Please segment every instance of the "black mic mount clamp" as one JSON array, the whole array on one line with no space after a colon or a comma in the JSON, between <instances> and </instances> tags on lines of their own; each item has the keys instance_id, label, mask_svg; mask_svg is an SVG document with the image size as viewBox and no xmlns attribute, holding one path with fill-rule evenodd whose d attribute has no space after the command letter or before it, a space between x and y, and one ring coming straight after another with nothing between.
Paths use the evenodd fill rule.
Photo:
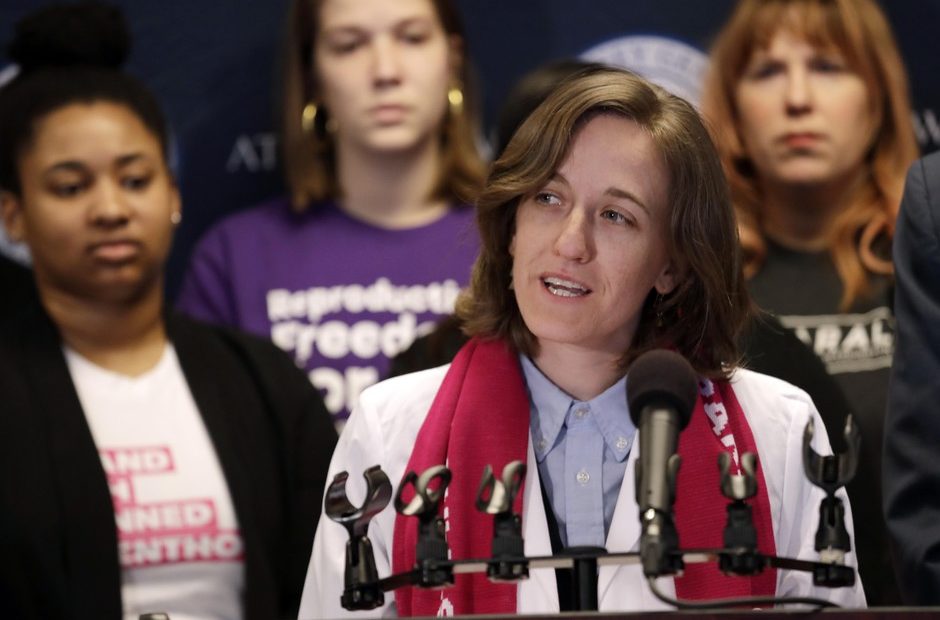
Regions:
<instances>
[{"instance_id":1,"label":"black mic mount clamp","mask_svg":"<svg viewBox=\"0 0 940 620\"><path fill-rule=\"evenodd\" d=\"M344 584L341 602L344 608L352 610L368 610L384 605L384 595L379 583L372 545L367 536L368 527L371 520L387 506L391 498L392 486L387 476L379 466L373 466L363 472L366 483L365 500L360 507L353 506L347 497L346 488L348 473L344 471L337 474L327 489L324 510L329 519L344 526L349 534L346 550Z\"/></svg>"},{"instance_id":2,"label":"black mic mount clamp","mask_svg":"<svg viewBox=\"0 0 940 620\"><path fill-rule=\"evenodd\" d=\"M724 549L728 551L719 556L719 567L725 574L752 575L760 573L766 565L766 559L757 551L757 533L753 521L752 508L745 502L757 494L757 480L756 476L757 456L749 452L740 455L740 474L731 474L732 457L728 452L724 452L719 455L718 462L720 473L720 488L723 495L731 501L727 507L727 521L723 534Z\"/></svg>"},{"instance_id":3,"label":"black mic mount clamp","mask_svg":"<svg viewBox=\"0 0 940 620\"><path fill-rule=\"evenodd\" d=\"M855 579L854 568L843 565L845 553L851 550L851 541L845 525L845 510L841 500L835 496L836 491L854 478L858 464L861 439L859 430L850 414L842 431L847 449L842 453L823 457L812 449L811 444L814 434L814 424L812 419L806 424L803 440L803 462L805 474L810 482L824 491L826 496L819 505L819 525L814 544L823 565L814 571L814 584L828 587L853 586Z\"/></svg>"},{"instance_id":4,"label":"black mic mount clamp","mask_svg":"<svg viewBox=\"0 0 940 620\"><path fill-rule=\"evenodd\" d=\"M439 588L454 584L453 566L449 564L449 549L445 533L445 521L440 515L440 506L452 476L451 471L442 464L429 468L419 475L410 470L402 480L395 498L395 510L405 516L416 516L419 521L415 557L417 577L415 582L420 588ZM403 498L404 491L409 487L413 489L414 495L410 501L406 503Z\"/></svg>"},{"instance_id":5,"label":"black mic mount clamp","mask_svg":"<svg viewBox=\"0 0 940 620\"><path fill-rule=\"evenodd\" d=\"M496 479L489 464L485 468L477 496L476 506L479 511L494 516L494 532L491 550L493 559L497 561L487 565L487 577L493 581L513 581L529 577L528 561L519 561L518 558L524 558L524 540L522 534L522 519L520 515L513 512L514 501L525 479L526 464L517 460L509 463L504 467L501 478Z\"/></svg>"},{"instance_id":6,"label":"black mic mount clamp","mask_svg":"<svg viewBox=\"0 0 940 620\"><path fill-rule=\"evenodd\" d=\"M647 577L656 577L681 573L685 565L679 550L678 533L673 519L672 506L675 496L676 482L682 458L677 454L672 454L668 459L665 473L668 487L668 510L648 506L644 509L641 495L642 483L642 463L637 461L635 470L637 501L641 508L640 515L641 529L640 552L643 571Z\"/></svg>"}]
</instances>

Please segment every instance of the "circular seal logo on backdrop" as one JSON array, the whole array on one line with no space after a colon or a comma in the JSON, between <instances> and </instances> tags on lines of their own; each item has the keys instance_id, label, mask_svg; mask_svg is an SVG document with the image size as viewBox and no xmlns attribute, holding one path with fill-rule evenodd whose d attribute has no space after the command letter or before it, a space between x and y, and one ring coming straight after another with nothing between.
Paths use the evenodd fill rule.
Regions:
<instances>
[{"instance_id":1,"label":"circular seal logo on backdrop","mask_svg":"<svg viewBox=\"0 0 940 620\"><path fill-rule=\"evenodd\" d=\"M12 64L0 65L0 87L4 86L15 78L19 71L18 65L10 63Z\"/></svg>"},{"instance_id":2,"label":"circular seal logo on backdrop","mask_svg":"<svg viewBox=\"0 0 940 620\"><path fill-rule=\"evenodd\" d=\"M707 55L698 49L680 41L662 36L643 35L619 37L594 46L581 54L582 59L590 61L599 62L632 70L669 91L685 99L697 107L701 98L702 83L708 64Z\"/></svg>"}]
</instances>

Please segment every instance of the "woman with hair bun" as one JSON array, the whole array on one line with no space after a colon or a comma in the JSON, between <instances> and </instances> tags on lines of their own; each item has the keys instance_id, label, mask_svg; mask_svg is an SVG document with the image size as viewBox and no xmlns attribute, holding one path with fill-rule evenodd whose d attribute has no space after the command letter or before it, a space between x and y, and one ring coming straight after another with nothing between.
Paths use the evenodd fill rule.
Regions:
<instances>
[{"instance_id":1,"label":"woman with hair bun","mask_svg":"<svg viewBox=\"0 0 940 620\"><path fill-rule=\"evenodd\" d=\"M389 360L451 311L459 289L467 284L477 248L469 205L482 182L483 166L477 153L475 103L463 32L454 0L294 0L289 11L282 108L282 146L289 196L231 216L207 233L195 251L177 305L197 318L242 328L270 339L291 354L325 396L325 403L341 425L362 389L378 381L387 371Z\"/></svg>"},{"instance_id":2,"label":"woman with hair bun","mask_svg":"<svg viewBox=\"0 0 940 620\"><path fill-rule=\"evenodd\" d=\"M900 601L885 559L888 549L881 513L880 478L883 422L894 342L891 243L905 173L917 155L906 74L887 20L874 0L742 0L715 40L703 101L704 114L710 119L732 190L751 293L760 307L776 315L818 354L844 391L862 433L862 469L850 493L858 513L856 549L871 604L888 604Z\"/></svg>"},{"instance_id":3,"label":"woman with hair bun","mask_svg":"<svg viewBox=\"0 0 940 620\"><path fill-rule=\"evenodd\" d=\"M119 68L128 54L129 38L122 14L113 7L89 2L46 7L20 21L9 53L20 73L0 91L0 207L8 234L29 246L40 305L4 321L0 333L0 576L0 618L135 618L147 612L167 612L174 620L199 618L270 619L295 615L335 432L320 397L287 356L267 342L226 329L206 326L165 311L163 294L164 266L181 210L179 192L167 162L167 134L163 115L151 92Z\"/></svg>"}]
</instances>

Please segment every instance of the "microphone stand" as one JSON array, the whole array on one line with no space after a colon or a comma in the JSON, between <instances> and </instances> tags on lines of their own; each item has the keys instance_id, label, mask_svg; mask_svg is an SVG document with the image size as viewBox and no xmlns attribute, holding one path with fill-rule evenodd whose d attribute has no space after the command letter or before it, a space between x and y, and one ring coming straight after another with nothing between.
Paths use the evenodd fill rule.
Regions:
<instances>
[{"instance_id":1,"label":"microphone stand","mask_svg":"<svg viewBox=\"0 0 940 620\"><path fill-rule=\"evenodd\" d=\"M851 550L851 541L844 522L845 512L841 499L835 497L835 492L853 478L857 470L861 440L860 431L849 414L843 431L846 447L845 453L822 457L812 449L811 444L814 434L814 425L811 418L805 429L803 440L803 461L805 473L810 482L823 490L826 494L819 507L819 525L815 540L815 550L819 552L822 565L812 572L815 585L834 587L854 584L854 570L844 565L844 554Z\"/></svg>"},{"instance_id":2,"label":"microphone stand","mask_svg":"<svg viewBox=\"0 0 940 620\"><path fill-rule=\"evenodd\" d=\"M757 532L753 522L752 509L745 501L757 495L757 481L756 477L757 459L756 455L748 452L741 455L740 460L741 475L730 475L731 455L726 452L719 455L720 487L723 495L731 501L727 507L727 523L723 533L723 542L726 549L735 550L733 554L724 554L719 557L719 569L726 574L753 575L760 573L766 564L766 559L757 552Z\"/></svg>"},{"instance_id":3,"label":"microphone stand","mask_svg":"<svg viewBox=\"0 0 940 620\"><path fill-rule=\"evenodd\" d=\"M716 562L725 574L754 575L769 567L813 573L814 585L833 588L853 586L856 570L843 564L844 553L851 548L841 501L833 494L854 476L858 460L859 432L849 417L845 430L848 448L845 454L821 457L809 447L814 432L811 420L804 433L804 469L810 481L827 492L820 506L820 523L815 540L820 561L805 560L761 554L756 547L756 533L747 500L756 493L756 456L747 452L741 456L741 474L730 475L730 455L720 454L721 491L730 501L721 549L678 549L678 536L670 514L649 508L641 517L647 544L640 552L609 553L600 547L573 547L557 555L525 557L521 515L512 512L513 502L525 476L525 465L517 460L507 465L497 480L489 466L485 469L476 504L478 509L494 516L494 532L491 557L449 560L443 520L438 515L445 488L452 478L448 468L438 465L418 475L409 471L400 486L394 503L399 513L419 518L415 568L380 579L376 576L372 547L366 535L368 524L391 500L391 483L378 466L366 470L367 496L362 507L351 506L345 493L346 471L337 475L326 492L325 516L345 526L351 537L347 546L345 580L341 603L348 610L370 610L384 605L383 593L410 585L425 588L442 588L453 584L455 574L485 573L492 581L511 582L527 578L531 569L573 569L576 611L598 611L598 566L641 564L655 597L682 609L713 609L739 605L808 604L823 607L838 606L826 600L807 597L748 597L707 601L683 601L665 596L656 588L655 577L680 571L686 564ZM410 502L403 501L403 489L413 486L414 496ZM669 462L670 480L674 482L679 460Z\"/></svg>"},{"instance_id":4,"label":"microphone stand","mask_svg":"<svg viewBox=\"0 0 940 620\"><path fill-rule=\"evenodd\" d=\"M384 602L383 590L378 586L378 576L371 542L367 536L367 528L372 519L387 506L391 497L391 483L386 475L377 464L363 472L367 487L365 500L361 506L353 506L346 495L347 471L338 473L328 488L325 498L325 512L328 517L346 528L350 538L346 547L344 581L344 590L341 600L342 607L349 609L362 608L369 609L381 606Z\"/></svg>"},{"instance_id":5,"label":"microphone stand","mask_svg":"<svg viewBox=\"0 0 940 620\"><path fill-rule=\"evenodd\" d=\"M395 499L395 510L404 516L416 516L419 520L415 557L418 574L416 585L426 588L439 588L454 584L454 575L452 567L448 565L449 549L445 534L446 529L444 520L439 514L439 507L451 478L451 471L441 464L428 469L419 476L412 471L407 473L398 489ZM409 486L414 489L414 495L410 502L404 502L404 493Z\"/></svg>"}]
</instances>

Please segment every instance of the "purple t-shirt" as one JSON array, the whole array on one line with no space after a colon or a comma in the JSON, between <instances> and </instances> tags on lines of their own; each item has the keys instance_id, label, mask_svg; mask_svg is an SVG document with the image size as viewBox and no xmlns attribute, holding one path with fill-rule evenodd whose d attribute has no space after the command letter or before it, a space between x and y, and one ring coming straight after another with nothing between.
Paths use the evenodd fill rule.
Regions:
<instances>
[{"instance_id":1,"label":"purple t-shirt","mask_svg":"<svg viewBox=\"0 0 940 620\"><path fill-rule=\"evenodd\" d=\"M388 230L351 218L331 203L318 204L297 215L283 198L228 217L208 232L197 246L180 293L178 308L196 318L233 326L267 337L293 357L323 394L327 406L338 422L344 421L362 390L385 376L390 358L409 346L416 336L426 333L441 318L452 313L458 291L467 284L479 244L471 208L454 208L433 223L412 229Z\"/></svg>"}]
</instances>

